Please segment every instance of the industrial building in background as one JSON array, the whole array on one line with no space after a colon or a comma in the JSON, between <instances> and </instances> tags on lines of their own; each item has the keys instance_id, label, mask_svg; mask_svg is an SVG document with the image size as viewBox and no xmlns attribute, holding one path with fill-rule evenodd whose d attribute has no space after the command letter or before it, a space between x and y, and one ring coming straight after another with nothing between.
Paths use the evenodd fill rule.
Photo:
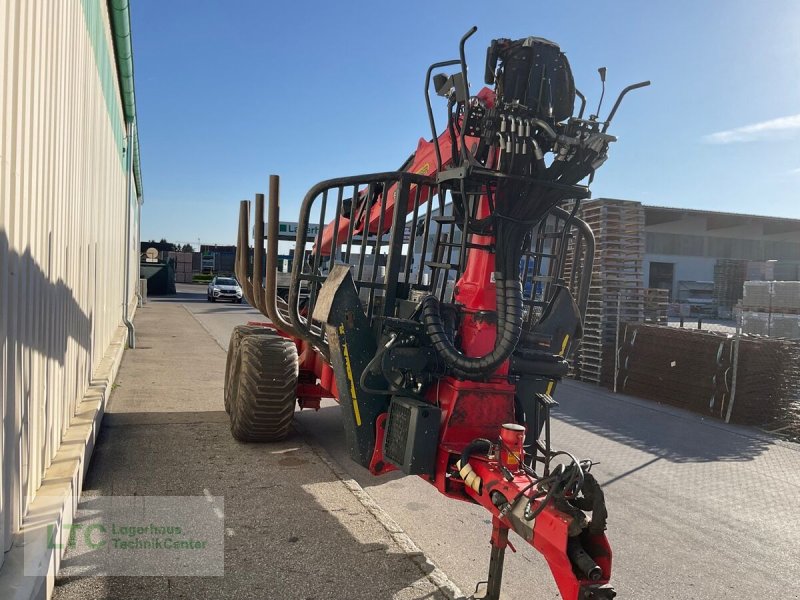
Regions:
<instances>
[{"instance_id":1,"label":"industrial building in background","mask_svg":"<svg viewBox=\"0 0 800 600\"><path fill-rule=\"evenodd\" d=\"M58 547L72 518L108 395L125 345L136 345L132 319L137 303L139 221L142 200L128 0L0 0L0 193L0 400L3 426L0 432L0 542L0 588L16 597L46 597L50 592L60 558ZM26 548L25 561L36 560L47 576L24 576L22 537L33 528L46 528L55 543L34 558Z\"/></svg>"},{"instance_id":2,"label":"industrial building in background","mask_svg":"<svg viewBox=\"0 0 800 600\"><path fill-rule=\"evenodd\" d=\"M668 289L672 304L684 304L683 311L694 315L730 318L732 309L742 299L744 281L795 281L800 279L800 219L792 219L689 209L643 206L645 247L643 259L643 275L645 287Z\"/></svg>"},{"instance_id":3,"label":"industrial building in background","mask_svg":"<svg viewBox=\"0 0 800 600\"><path fill-rule=\"evenodd\" d=\"M624 393L674 405L729 422L752 426L800 440L800 281L800 220L651 206L631 201L601 198L583 203L581 215L594 231L597 258L594 262L582 341L572 376ZM693 325L682 329L685 320Z\"/></svg>"}]
</instances>

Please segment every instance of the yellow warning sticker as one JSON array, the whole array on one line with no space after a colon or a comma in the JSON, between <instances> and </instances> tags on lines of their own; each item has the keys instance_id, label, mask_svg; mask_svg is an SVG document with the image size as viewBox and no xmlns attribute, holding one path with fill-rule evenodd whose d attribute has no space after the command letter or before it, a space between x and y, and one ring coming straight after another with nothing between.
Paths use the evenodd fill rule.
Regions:
<instances>
[{"instance_id":1,"label":"yellow warning sticker","mask_svg":"<svg viewBox=\"0 0 800 600\"><path fill-rule=\"evenodd\" d=\"M343 356L344 357L346 373L348 379L356 425L360 427L362 423L358 406L356 390L352 371L351 362L348 349L347 344L344 340L345 329L344 324L340 324L338 329L339 333L342 337L341 340Z\"/></svg>"}]
</instances>

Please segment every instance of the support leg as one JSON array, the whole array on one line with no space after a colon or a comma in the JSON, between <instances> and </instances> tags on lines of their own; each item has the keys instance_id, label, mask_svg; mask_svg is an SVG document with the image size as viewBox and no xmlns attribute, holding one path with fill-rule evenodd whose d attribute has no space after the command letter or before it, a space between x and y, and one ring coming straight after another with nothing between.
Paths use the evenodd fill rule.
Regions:
<instances>
[{"instance_id":1,"label":"support leg","mask_svg":"<svg viewBox=\"0 0 800 600\"><path fill-rule=\"evenodd\" d=\"M505 550L508 545L508 535L509 529L505 526L495 517L493 520L493 526L491 540L491 551L486 594L478 600L499 600L502 580Z\"/></svg>"}]
</instances>

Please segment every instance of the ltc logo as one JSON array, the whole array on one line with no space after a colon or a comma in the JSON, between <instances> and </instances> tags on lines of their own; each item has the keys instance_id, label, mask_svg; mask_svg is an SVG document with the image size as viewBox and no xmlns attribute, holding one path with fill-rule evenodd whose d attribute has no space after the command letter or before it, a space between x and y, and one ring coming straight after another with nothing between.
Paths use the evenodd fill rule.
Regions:
<instances>
[{"instance_id":1,"label":"ltc logo","mask_svg":"<svg viewBox=\"0 0 800 600\"><path fill-rule=\"evenodd\" d=\"M82 529L82 534L85 545L92 549L98 549L104 547L107 543L106 537L107 531L105 527L101 524L93 524L86 526L79 524L75 524L63 525L69 532L66 545L55 542L56 526L51 523L48 527L48 549L53 549L76 548L77 544L77 537Z\"/></svg>"}]
</instances>

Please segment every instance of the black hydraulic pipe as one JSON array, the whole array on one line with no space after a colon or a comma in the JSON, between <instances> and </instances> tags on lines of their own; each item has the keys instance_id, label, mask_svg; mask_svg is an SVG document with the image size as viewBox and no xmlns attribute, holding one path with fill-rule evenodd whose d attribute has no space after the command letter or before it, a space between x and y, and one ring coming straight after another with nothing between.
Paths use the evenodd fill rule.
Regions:
<instances>
[{"instance_id":1,"label":"black hydraulic pipe","mask_svg":"<svg viewBox=\"0 0 800 600\"><path fill-rule=\"evenodd\" d=\"M581 107L578 116L579 119L582 119L586 105L586 99L585 97L580 91L576 89L576 94L581 100Z\"/></svg>"},{"instance_id":2,"label":"black hydraulic pipe","mask_svg":"<svg viewBox=\"0 0 800 600\"><path fill-rule=\"evenodd\" d=\"M491 448L491 443L488 439L482 438L477 438L467 445L462 452L461 459L462 464L466 464L472 455L479 451L485 454L489 452Z\"/></svg>"},{"instance_id":3,"label":"black hydraulic pipe","mask_svg":"<svg viewBox=\"0 0 800 600\"><path fill-rule=\"evenodd\" d=\"M511 356L510 372L521 375L528 375L561 378L567 375L570 366L566 360L552 361L534 360L515 355Z\"/></svg>"},{"instance_id":4,"label":"black hydraulic pipe","mask_svg":"<svg viewBox=\"0 0 800 600\"><path fill-rule=\"evenodd\" d=\"M482 480L473 470L469 463L469 458L474 454L478 452L486 454L491 450L492 445L490 441L484 438L477 438L468 444L463 451L460 460L456 463L456 467L466 486L472 489L480 494L482 490Z\"/></svg>"},{"instance_id":5,"label":"black hydraulic pipe","mask_svg":"<svg viewBox=\"0 0 800 600\"><path fill-rule=\"evenodd\" d=\"M478 27L474 26L467 31L461 39L459 45L459 51L462 77L465 90L466 99L464 103L464 112L461 129L460 139L461 153L465 160L469 158L469 153L465 145L465 138L466 128L464 125L468 122L470 110L469 106L470 88L467 75L467 65L465 55L465 46L467 39L473 35L477 31Z\"/></svg>"},{"instance_id":6,"label":"black hydraulic pipe","mask_svg":"<svg viewBox=\"0 0 800 600\"><path fill-rule=\"evenodd\" d=\"M651 85L651 82L648 80L631 85L623 89L616 101L606 121L602 130L602 134L606 132L622 100L628 92Z\"/></svg>"},{"instance_id":7,"label":"black hydraulic pipe","mask_svg":"<svg viewBox=\"0 0 800 600\"><path fill-rule=\"evenodd\" d=\"M425 81L425 93L426 105L432 136L432 140L434 147L437 160L437 172L442 170L441 152L438 143L438 138L429 93L431 75L434 69L460 64L461 61L456 59L434 63L428 68Z\"/></svg>"},{"instance_id":8,"label":"black hydraulic pipe","mask_svg":"<svg viewBox=\"0 0 800 600\"><path fill-rule=\"evenodd\" d=\"M582 319L582 325L584 320L588 303L588 299L592 277L591 276L593 269L595 250L595 240L593 232L586 222L579 218L573 216L572 221L573 225L580 230L586 246L586 260L582 268L583 272L590 275L582 277L582 282L578 294L577 302ZM559 207L553 207L550 212L559 218L566 220L570 218L570 213Z\"/></svg>"},{"instance_id":9,"label":"black hydraulic pipe","mask_svg":"<svg viewBox=\"0 0 800 600\"><path fill-rule=\"evenodd\" d=\"M602 570L592 558L584 549L580 541L577 537L568 538L567 549L567 555L571 562L578 570L582 574L591 581L599 581L602 577Z\"/></svg>"},{"instance_id":10,"label":"black hydraulic pipe","mask_svg":"<svg viewBox=\"0 0 800 600\"><path fill-rule=\"evenodd\" d=\"M446 335L439 308L439 301L433 296L427 296L422 302L422 313L423 323L437 353L453 374L466 379L478 376L489 376L506 360L510 357L520 339L523 321L523 308L521 284L519 279L507 280L496 278L496 304L505 308L503 323L498 319L495 347L492 351L481 357L468 357L455 348L452 340Z\"/></svg>"}]
</instances>

